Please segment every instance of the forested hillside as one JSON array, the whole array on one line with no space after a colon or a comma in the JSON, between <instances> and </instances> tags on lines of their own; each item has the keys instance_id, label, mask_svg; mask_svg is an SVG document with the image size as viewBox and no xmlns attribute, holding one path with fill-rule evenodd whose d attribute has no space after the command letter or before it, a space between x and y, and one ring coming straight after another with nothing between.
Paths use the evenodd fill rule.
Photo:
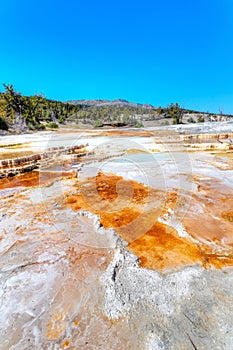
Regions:
<instances>
[{"instance_id":1,"label":"forested hillside","mask_svg":"<svg viewBox=\"0 0 233 350\"><path fill-rule=\"evenodd\" d=\"M4 88L4 92L0 93L0 129L5 131L22 132L29 130L42 130L46 128L57 128L63 125L82 127L124 126L137 127L202 122L206 121L227 120L233 117L232 116L221 114L214 114L188 110L180 107L178 103L172 103L168 106L163 108L129 102L121 99L112 101L102 100L97 100L87 101L83 100L64 102L47 99L43 95L25 96L15 90L13 86L3 84Z\"/></svg>"},{"instance_id":2,"label":"forested hillside","mask_svg":"<svg viewBox=\"0 0 233 350\"><path fill-rule=\"evenodd\" d=\"M36 95L28 97L16 92L12 85L4 85L5 92L0 93L0 128L7 130L8 128L18 129L22 131L27 129L32 130L40 130L45 129L46 126L51 127L58 127L58 123L63 124L68 117L74 115L82 106L50 100L40 95Z\"/></svg>"}]
</instances>

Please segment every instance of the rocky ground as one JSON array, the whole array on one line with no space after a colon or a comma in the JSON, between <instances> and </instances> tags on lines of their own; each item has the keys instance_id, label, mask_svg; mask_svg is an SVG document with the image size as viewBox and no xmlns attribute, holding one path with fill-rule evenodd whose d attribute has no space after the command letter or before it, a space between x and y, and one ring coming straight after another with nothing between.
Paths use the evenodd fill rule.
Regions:
<instances>
[{"instance_id":1,"label":"rocky ground","mask_svg":"<svg viewBox=\"0 0 233 350\"><path fill-rule=\"evenodd\" d=\"M230 148L230 136L223 139L218 135L230 133L230 125L222 130L209 129L208 125L201 132L194 128L147 130L103 131L100 135L96 132L57 134L52 137L47 133L40 139L32 135L21 138L22 153L26 143L31 151L37 148L88 141L90 155L82 160L73 159L68 168L66 164L0 181L0 295L1 308L0 318L1 350L28 349L151 349L196 349L231 350L233 342L232 322L233 318L232 302L233 294L233 239L232 212L233 184L232 180L233 154ZM191 141L184 139L184 135L203 135ZM14 141L9 137L0 141L9 144ZM207 136L217 133L216 137Z\"/></svg>"}]
</instances>

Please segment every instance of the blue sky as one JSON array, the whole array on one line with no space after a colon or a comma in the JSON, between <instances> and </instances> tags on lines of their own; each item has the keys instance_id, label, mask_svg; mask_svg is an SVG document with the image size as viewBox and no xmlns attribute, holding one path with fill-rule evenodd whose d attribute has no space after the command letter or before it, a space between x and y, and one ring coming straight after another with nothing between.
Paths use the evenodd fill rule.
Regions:
<instances>
[{"instance_id":1,"label":"blue sky","mask_svg":"<svg viewBox=\"0 0 233 350\"><path fill-rule=\"evenodd\" d=\"M60 100L75 99L110 99L123 98L131 101L165 106L172 102L177 102L184 107L207 111L233 113L233 0L171 0L117 1L25 0L2 0L0 8L1 37L0 44L0 83L12 83L16 89L27 95L43 92L46 97Z\"/></svg>"}]
</instances>

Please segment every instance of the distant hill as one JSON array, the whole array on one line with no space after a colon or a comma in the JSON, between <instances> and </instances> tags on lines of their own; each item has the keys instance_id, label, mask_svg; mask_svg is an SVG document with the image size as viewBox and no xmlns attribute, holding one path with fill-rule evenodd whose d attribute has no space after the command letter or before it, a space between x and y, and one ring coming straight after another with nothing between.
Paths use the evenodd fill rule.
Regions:
<instances>
[{"instance_id":1,"label":"distant hill","mask_svg":"<svg viewBox=\"0 0 233 350\"><path fill-rule=\"evenodd\" d=\"M96 99L98 100L76 100L66 101L74 105L83 105L88 106L103 107L107 106L124 107L143 108L151 109L155 107L150 104L143 104L130 102L124 99L108 100L102 100Z\"/></svg>"},{"instance_id":2,"label":"distant hill","mask_svg":"<svg viewBox=\"0 0 233 350\"><path fill-rule=\"evenodd\" d=\"M150 104L145 104L130 102L124 99L106 100L97 99L95 100L77 100L67 101L69 104L82 107L78 114L78 119L81 119L83 123L94 125L94 127L113 126L134 126L139 127L143 126L147 127L163 125L196 123L208 121L222 121L229 120L232 116L221 114L205 113L203 112L181 108L178 103L172 103L166 107L156 107ZM77 122L77 117L72 117L68 120L73 123Z\"/></svg>"}]
</instances>

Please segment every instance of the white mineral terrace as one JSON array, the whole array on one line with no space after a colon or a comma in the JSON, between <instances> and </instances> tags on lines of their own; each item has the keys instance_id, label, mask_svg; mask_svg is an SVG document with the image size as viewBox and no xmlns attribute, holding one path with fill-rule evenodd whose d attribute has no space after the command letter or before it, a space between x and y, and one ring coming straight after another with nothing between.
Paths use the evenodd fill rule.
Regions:
<instances>
[{"instance_id":1,"label":"white mineral terrace","mask_svg":"<svg viewBox=\"0 0 233 350\"><path fill-rule=\"evenodd\" d=\"M81 350L194 350L231 350L233 345L233 209L233 153L227 146L230 141L220 143L214 138L194 141L196 148L191 150L188 141L183 139L184 133L201 134L222 134L231 132L232 124L206 123L202 125L135 130L131 129L118 130L49 132L5 137L0 138L0 160L28 152L37 153L53 147L69 147L88 143L87 156L81 158L63 159L49 169L36 171L0 180L0 350L58 350L62 349ZM211 148L198 146L210 142L215 146Z\"/></svg>"}]
</instances>

